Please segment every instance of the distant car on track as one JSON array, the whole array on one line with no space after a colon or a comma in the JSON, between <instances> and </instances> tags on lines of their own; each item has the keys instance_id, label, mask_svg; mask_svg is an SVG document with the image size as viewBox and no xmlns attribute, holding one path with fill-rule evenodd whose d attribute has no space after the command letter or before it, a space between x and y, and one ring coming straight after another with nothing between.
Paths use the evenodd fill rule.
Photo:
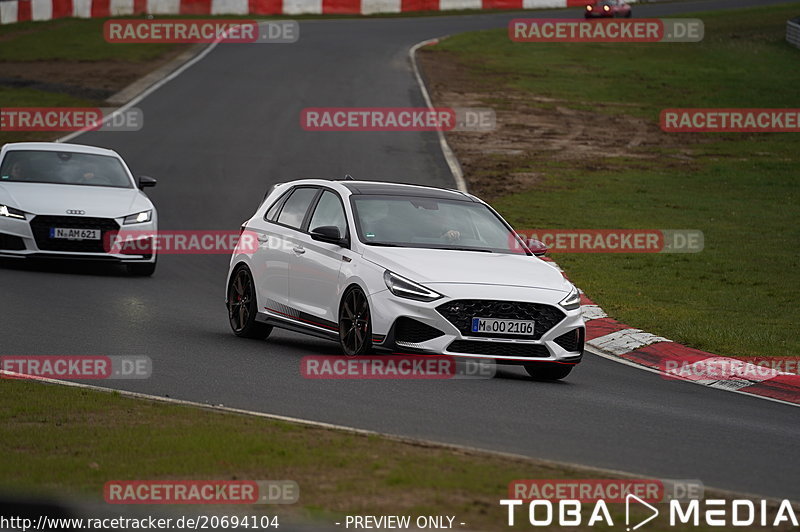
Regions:
<instances>
[{"instance_id":1,"label":"distant car on track","mask_svg":"<svg viewBox=\"0 0 800 532\"><path fill-rule=\"evenodd\" d=\"M431 187L363 181L300 180L276 186L242 228L258 239L257 247L235 251L230 261L226 297L230 325L237 336L265 339L275 326L339 341L345 355L356 356L375 350L416 354L438 354L493 359L499 363L522 364L534 378L557 379L565 377L582 357L585 332L578 290L553 266L535 256L511 227L488 205L471 194Z\"/></svg>"},{"instance_id":2,"label":"distant car on track","mask_svg":"<svg viewBox=\"0 0 800 532\"><path fill-rule=\"evenodd\" d=\"M600 0L586 6L584 14L586 19L595 18L605 18L622 17L629 18L633 15L631 6L622 0Z\"/></svg>"},{"instance_id":3,"label":"distant car on track","mask_svg":"<svg viewBox=\"0 0 800 532\"><path fill-rule=\"evenodd\" d=\"M153 275L157 258L155 254L110 253L110 234L124 230L155 232L157 228L157 215L155 207L141 189L154 186L157 180L147 177L134 178L122 158L112 150L74 144L52 143L8 143L0 151L0 257L103 260L125 264L130 273L136 275Z\"/></svg>"}]
</instances>

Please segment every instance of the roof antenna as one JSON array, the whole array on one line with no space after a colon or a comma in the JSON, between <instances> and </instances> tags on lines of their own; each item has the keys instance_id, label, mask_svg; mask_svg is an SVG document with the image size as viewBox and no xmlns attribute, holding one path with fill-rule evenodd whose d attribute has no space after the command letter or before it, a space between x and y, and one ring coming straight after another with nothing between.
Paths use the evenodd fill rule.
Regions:
<instances>
[{"instance_id":1,"label":"roof antenna","mask_svg":"<svg viewBox=\"0 0 800 532\"><path fill-rule=\"evenodd\" d=\"M354 180L354 179L350 174L346 174L344 177L344 180Z\"/></svg>"}]
</instances>

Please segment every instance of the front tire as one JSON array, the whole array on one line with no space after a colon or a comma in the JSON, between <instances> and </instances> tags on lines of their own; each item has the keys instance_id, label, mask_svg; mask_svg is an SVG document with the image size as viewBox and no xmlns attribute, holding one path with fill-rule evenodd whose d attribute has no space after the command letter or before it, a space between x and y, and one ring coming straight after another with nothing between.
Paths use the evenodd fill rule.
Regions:
<instances>
[{"instance_id":1,"label":"front tire","mask_svg":"<svg viewBox=\"0 0 800 532\"><path fill-rule=\"evenodd\" d=\"M548 381L560 380L568 376L573 369L573 365L559 364L550 364L543 363L539 364L526 364L524 367L528 374L535 380Z\"/></svg>"},{"instance_id":2,"label":"front tire","mask_svg":"<svg viewBox=\"0 0 800 532\"><path fill-rule=\"evenodd\" d=\"M230 278L227 295L227 305L230 325L235 335L243 338L266 339L272 331L273 327L256 321L258 307L256 299L254 282L250 270L243 265L237 268Z\"/></svg>"},{"instance_id":3,"label":"front tire","mask_svg":"<svg viewBox=\"0 0 800 532\"><path fill-rule=\"evenodd\" d=\"M346 356L354 357L368 354L372 347L371 315L367 298L363 291L357 286L347 291L342 299L339 312L339 332L340 344Z\"/></svg>"}]
</instances>

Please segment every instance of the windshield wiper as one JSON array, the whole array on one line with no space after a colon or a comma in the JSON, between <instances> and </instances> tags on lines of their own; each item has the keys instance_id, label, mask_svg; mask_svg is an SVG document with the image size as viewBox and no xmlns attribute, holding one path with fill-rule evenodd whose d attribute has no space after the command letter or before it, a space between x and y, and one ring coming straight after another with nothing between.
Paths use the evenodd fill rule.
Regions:
<instances>
[{"instance_id":1,"label":"windshield wiper","mask_svg":"<svg viewBox=\"0 0 800 532\"><path fill-rule=\"evenodd\" d=\"M463 251L482 252L487 253L492 253L494 252L488 249L477 248L455 247L438 247L430 249L434 249L450 250Z\"/></svg>"},{"instance_id":2,"label":"windshield wiper","mask_svg":"<svg viewBox=\"0 0 800 532\"><path fill-rule=\"evenodd\" d=\"M495 253L488 249L478 248L456 247L430 247L423 245L402 244L398 244L382 242L370 242L366 245L385 247L400 247L416 249L450 250L461 251L467 251L489 253Z\"/></svg>"}]
</instances>

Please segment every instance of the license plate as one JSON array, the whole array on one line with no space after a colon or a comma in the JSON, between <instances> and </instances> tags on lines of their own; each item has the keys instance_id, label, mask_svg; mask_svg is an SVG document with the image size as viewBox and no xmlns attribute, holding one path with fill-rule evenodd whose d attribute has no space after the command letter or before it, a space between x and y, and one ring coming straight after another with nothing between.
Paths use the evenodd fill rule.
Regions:
<instances>
[{"instance_id":1,"label":"license plate","mask_svg":"<svg viewBox=\"0 0 800 532\"><path fill-rule=\"evenodd\" d=\"M534 335L534 321L524 320L498 319L475 317L472 320L472 325L471 329L473 333L509 334L510 335Z\"/></svg>"},{"instance_id":2,"label":"license plate","mask_svg":"<svg viewBox=\"0 0 800 532\"><path fill-rule=\"evenodd\" d=\"M58 228L50 228L50 238L55 239L84 240L101 240L101 230L95 229Z\"/></svg>"}]
</instances>

